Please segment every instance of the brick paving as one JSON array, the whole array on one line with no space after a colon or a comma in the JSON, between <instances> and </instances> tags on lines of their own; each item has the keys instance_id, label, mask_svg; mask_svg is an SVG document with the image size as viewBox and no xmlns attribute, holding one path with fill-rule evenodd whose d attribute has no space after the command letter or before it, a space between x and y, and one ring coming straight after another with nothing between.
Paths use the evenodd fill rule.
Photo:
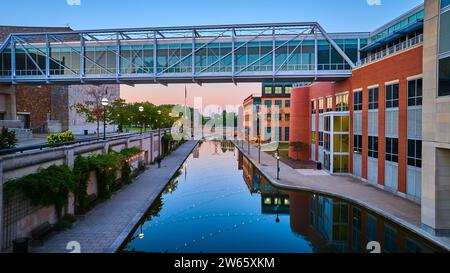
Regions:
<instances>
[{"instance_id":1,"label":"brick paving","mask_svg":"<svg viewBox=\"0 0 450 273\"><path fill-rule=\"evenodd\" d=\"M271 155L261 152L261 164L258 164L258 150L255 145L251 145L249 157L247 143L241 146L241 142L236 142L236 145L252 162L274 185L290 189L312 191L323 194L330 195L352 202L367 208L399 224L405 228L420 234L425 237L450 250L450 237L437 237L431 235L420 228L421 223L420 219L421 215L420 205L416 203L357 179L350 176L337 176L309 173L305 175L286 164L280 161L280 180L276 180L276 159Z\"/></svg>"},{"instance_id":2,"label":"brick paving","mask_svg":"<svg viewBox=\"0 0 450 273\"><path fill-rule=\"evenodd\" d=\"M71 250L66 249L67 244L72 241L76 241L80 244L82 253L109 253L116 252L122 243L164 188L168 182L183 163L197 144L197 141L188 141L163 160L160 169L156 165L152 165L131 184L116 192L111 199L100 204L95 207L87 214L79 219L72 228L58 233L45 240L43 244L32 248L32 252L43 253L69 253Z\"/></svg>"}]
</instances>

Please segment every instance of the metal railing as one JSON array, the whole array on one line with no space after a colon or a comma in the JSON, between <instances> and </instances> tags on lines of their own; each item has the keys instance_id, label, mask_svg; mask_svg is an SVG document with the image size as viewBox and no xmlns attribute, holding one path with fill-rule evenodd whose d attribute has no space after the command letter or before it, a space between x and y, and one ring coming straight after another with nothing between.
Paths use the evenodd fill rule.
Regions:
<instances>
[{"instance_id":1,"label":"metal railing","mask_svg":"<svg viewBox=\"0 0 450 273\"><path fill-rule=\"evenodd\" d=\"M40 144L20 147L7 149L0 149L0 156L12 154L22 153L35 150L42 150L52 148L56 148L60 147L73 145L78 144L103 140L103 136L97 137L90 137L81 139L74 141L62 143L47 144ZM111 134L107 135L107 139L111 139L124 137L137 136L142 134L139 132L132 132L134 133ZM158 133L158 130L153 130L145 132L143 133ZM171 129L161 129L161 134Z\"/></svg>"},{"instance_id":2,"label":"metal railing","mask_svg":"<svg viewBox=\"0 0 450 273\"><path fill-rule=\"evenodd\" d=\"M407 49L417 45L421 43L423 43L423 34L414 37L403 42L397 44L382 51L373 54L365 58L360 60L356 65L357 67L365 65L376 61L396 53Z\"/></svg>"}]
</instances>

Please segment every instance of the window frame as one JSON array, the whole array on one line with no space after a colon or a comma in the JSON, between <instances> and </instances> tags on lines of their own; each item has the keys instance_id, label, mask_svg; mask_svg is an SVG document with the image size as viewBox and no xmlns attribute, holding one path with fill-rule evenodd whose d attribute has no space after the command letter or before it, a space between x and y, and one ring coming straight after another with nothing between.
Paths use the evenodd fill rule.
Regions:
<instances>
[{"instance_id":1,"label":"window frame","mask_svg":"<svg viewBox=\"0 0 450 273\"><path fill-rule=\"evenodd\" d=\"M423 80L422 78L418 78L416 79L408 80L407 84L407 93L408 107L421 106L423 105ZM415 85L414 86L414 92L415 93L411 94L411 84ZM420 85L420 90L419 88Z\"/></svg>"},{"instance_id":2,"label":"window frame","mask_svg":"<svg viewBox=\"0 0 450 273\"><path fill-rule=\"evenodd\" d=\"M386 84L385 87L385 103L386 101L385 107L386 109L399 108L399 95L400 91L399 88L399 84L398 82L396 83Z\"/></svg>"},{"instance_id":3,"label":"window frame","mask_svg":"<svg viewBox=\"0 0 450 273\"><path fill-rule=\"evenodd\" d=\"M371 110L378 110L379 108L379 88L378 86L376 87L368 88L368 109ZM372 102L371 100L372 98Z\"/></svg>"},{"instance_id":4,"label":"window frame","mask_svg":"<svg viewBox=\"0 0 450 273\"><path fill-rule=\"evenodd\" d=\"M407 148L407 162L408 166L419 168L422 168L422 159L423 155L422 148L422 140L416 139L408 139ZM414 148L412 152L410 148L410 147L411 142Z\"/></svg>"},{"instance_id":5,"label":"window frame","mask_svg":"<svg viewBox=\"0 0 450 273\"><path fill-rule=\"evenodd\" d=\"M385 156L385 160L388 161L398 163L399 157L399 139L397 138L386 137L385 141L386 143ZM396 154L395 152L396 149Z\"/></svg>"},{"instance_id":6,"label":"window frame","mask_svg":"<svg viewBox=\"0 0 450 273\"><path fill-rule=\"evenodd\" d=\"M369 134L368 139L368 146L367 151L368 153L368 157L377 158L378 160L379 153L378 155L379 140L378 136L370 136Z\"/></svg>"}]
</instances>

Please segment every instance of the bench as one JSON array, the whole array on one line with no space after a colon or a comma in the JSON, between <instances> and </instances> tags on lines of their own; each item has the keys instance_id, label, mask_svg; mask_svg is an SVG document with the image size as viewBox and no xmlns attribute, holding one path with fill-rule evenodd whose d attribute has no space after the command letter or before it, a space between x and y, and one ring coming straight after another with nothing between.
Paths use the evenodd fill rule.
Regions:
<instances>
[{"instance_id":1,"label":"bench","mask_svg":"<svg viewBox=\"0 0 450 273\"><path fill-rule=\"evenodd\" d=\"M51 224L48 222L44 222L44 223L38 226L31 231L31 237L33 241L39 241L41 240L47 235L51 232L52 228Z\"/></svg>"}]
</instances>

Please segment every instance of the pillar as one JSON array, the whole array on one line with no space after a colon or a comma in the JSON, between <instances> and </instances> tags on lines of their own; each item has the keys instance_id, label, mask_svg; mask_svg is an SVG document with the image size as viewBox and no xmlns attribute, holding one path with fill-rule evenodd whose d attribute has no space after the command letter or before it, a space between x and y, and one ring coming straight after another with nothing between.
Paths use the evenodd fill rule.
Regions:
<instances>
[{"instance_id":1,"label":"pillar","mask_svg":"<svg viewBox=\"0 0 450 273\"><path fill-rule=\"evenodd\" d=\"M289 147L289 157L296 159L302 159L309 160L310 158L311 137L310 136L311 126L310 111L309 88L308 86L303 87L293 88L291 95L291 114L290 125L291 131L290 138L290 142L300 142L304 144L298 153L293 147Z\"/></svg>"},{"instance_id":2,"label":"pillar","mask_svg":"<svg viewBox=\"0 0 450 273\"><path fill-rule=\"evenodd\" d=\"M3 246L3 227L4 223L3 208L3 168L3 163L1 158L0 160L0 253L2 252Z\"/></svg>"}]
</instances>

